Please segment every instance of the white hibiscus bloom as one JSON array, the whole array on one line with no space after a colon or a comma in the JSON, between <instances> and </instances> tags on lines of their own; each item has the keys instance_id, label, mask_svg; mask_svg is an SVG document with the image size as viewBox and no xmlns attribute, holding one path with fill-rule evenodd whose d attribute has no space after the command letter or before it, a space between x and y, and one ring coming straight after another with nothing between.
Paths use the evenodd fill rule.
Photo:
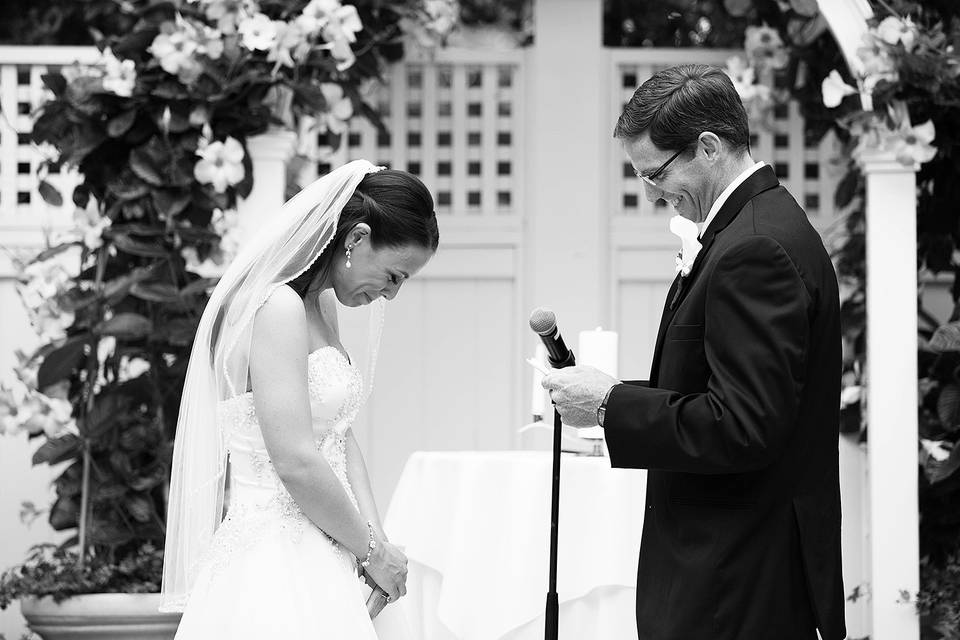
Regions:
<instances>
[{"instance_id":1,"label":"white hibiscus bloom","mask_svg":"<svg viewBox=\"0 0 960 640\"><path fill-rule=\"evenodd\" d=\"M102 52L101 61L106 71L103 80L103 86L105 90L122 97L131 97L137 78L134 60L118 60L109 47Z\"/></svg>"},{"instance_id":2,"label":"white hibiscus bloom","mask_svg":"<svg viewBox=\"0 0 960 640\"><path fill-rule=\"evenodd\" d=\"M918 125L898 131L891 146L897 155L898 159L907 164L922 164L933 159L937 153L937 149L932 143L936 136L935 125L929 120Z\"/></svg>"},{"instance_id":3,"label":"white hibiscus bloom","mask_svg":"<svg viewBox=\"0 0 960 640\"><path fill-rule=\"evenodd\" d=\"M274 46L278 38L279 26L284 23L273 21L263 13L257 13L252 16L242 18L239 24L238 29L243 44L247 49L267 51Z\"/></svg>"},{"instance_id":4,"label":"white hibiscus bloom","mask_svg":"<svg viewBox=\"0 0 960 640\"><path fill-rule=\"evenodd\" d=\"M347 130L349 121L353 114L353 104L345 94L341 85L333 83L321 83L320 88L327 105L327 111L323 114L322 123L327 129L335 133L342 133Z\"/></svg>"},{"instance_id":5,"label":"white hibiscus bloom","mask_svg":"<svg viewBox=\"0 0 960 640\"><path fill-rule=\"evenodd\" d=\"M211 184L216 192L221 193L225 192L228 186L239 184L246 177L243 162L245 155L242 145L235 138L229 137L223 142L218 141L210 143L202 141L196 153L201 158L194 167L194 177L203 184Z\"/></svg>"},{"instance_id":6,"label":"white hibiscus bloom","mask_svg":"<svg viewBox=\"0 0 960 640\"><path fill-rule=\"evenodd\" d=\"M853 87L845 83L838 71L835 69L823 80L821 88L823 104L828 108L834 108L840 105L844 97L856 94L857 90Z\"/></svg>"},{"instance_id":7,"label":"white hibiscus bloom","mask_svg":"<svg viewBox=\"0 0 960 640\"><path fill-rule=\"evenodd\" d=\"M903 45L906 51L910 52L915 48L918 36L918 30L916 25L908 18L902 19L895 16L887 16L876 28L876 33L883 41L892 46L896 45L899 43Z\"/></svg>"}]
</instances>

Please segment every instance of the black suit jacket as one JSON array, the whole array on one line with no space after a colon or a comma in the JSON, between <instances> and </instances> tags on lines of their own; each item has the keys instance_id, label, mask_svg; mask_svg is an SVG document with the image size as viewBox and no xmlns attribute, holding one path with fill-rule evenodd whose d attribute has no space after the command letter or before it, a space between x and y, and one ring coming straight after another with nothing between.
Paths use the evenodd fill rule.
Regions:
<instances>
[{"instance_id":1,"label":"black suit jacket","mask_svg":"<svg viewBox=\"0 0 960 640\"><path fill-rule=\"evenodd\" d=\"M613 387L603 423L613 467L649 468L645 518L638 572L637 619L640 640L742 640L764 638L816 640L815 625L825 640L840 640L845 636L843 587L841 578L838 438L841 361L839 299L836 274L818 233L769 166L761 167L733 192L704 233L703 246L687 278L677 278L670 289L659 330L649 385L623 384Z\"/></svg>"}]
</instances>

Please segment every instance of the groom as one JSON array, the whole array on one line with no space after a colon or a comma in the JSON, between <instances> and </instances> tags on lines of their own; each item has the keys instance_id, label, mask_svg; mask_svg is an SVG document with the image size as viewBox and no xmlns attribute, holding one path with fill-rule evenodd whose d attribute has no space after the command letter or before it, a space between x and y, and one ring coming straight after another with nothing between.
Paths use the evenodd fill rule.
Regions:
<instances>
[{"instance_id":1,"label":"groom","mask_svg":"<svg viewBox=\"0 0 960 640\"><path fill-rule=\"evenodd\" d=\"M770 167L750 157L747 119L740 100L725 72L699 64L661 70L637 89L614 128L651 201L666 200L684 217L702 225L697 257L688 255L667 296L648 382L620 382L589 366L554 371L543 380L567 425L603 427L613 467L649 469L645 516L638 575L636 616L640 640L818 640L841 640L845 636L843 587L841 578L838 455L839 390L841 368L839 298L834 269L817 232Z\"/></svg>"}]
</instances>

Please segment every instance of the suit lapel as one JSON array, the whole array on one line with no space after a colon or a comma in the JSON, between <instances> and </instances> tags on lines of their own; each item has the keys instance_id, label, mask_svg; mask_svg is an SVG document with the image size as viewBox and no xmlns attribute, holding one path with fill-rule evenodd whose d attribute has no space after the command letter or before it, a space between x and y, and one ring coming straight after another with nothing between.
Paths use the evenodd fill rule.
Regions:
<instances>
[{"instance_id":1,"label":"suit lapel","mask_svg":"<svg viewBox=\"0 0 960 640\"><path fill-rule=\"evenodd\" d=\"M656 386L661 355L667 329L671 323L677 308L690 288L718 234L733 221L746 204L754 197L765 191L779 186L779 182L772 167L765 165L757 170L735 189L717 213L700 240L702 246L692 266L689 274L685 277L677 276L669 290L658 333L650 376L650 386Z\"/></svg>"}]
</instances>

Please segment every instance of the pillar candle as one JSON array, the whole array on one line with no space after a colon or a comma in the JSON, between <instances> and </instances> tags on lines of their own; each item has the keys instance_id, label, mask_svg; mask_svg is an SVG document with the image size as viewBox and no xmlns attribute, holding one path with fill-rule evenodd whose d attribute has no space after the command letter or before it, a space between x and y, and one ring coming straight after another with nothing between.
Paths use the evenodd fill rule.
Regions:
<instances>
[{"instance_id":1,"label":"pillar candle","mask_svg":"<svg viewBox=\"0 0 960 640\"><path fill-rule=\"evenodd\" d=\"M579 335L579 351L576 355L578 365L590 365L614 377L618 377L618 334L613 331L606 331L598 326L595 330L581 331Z\"/></svg>"}]
</instances>

